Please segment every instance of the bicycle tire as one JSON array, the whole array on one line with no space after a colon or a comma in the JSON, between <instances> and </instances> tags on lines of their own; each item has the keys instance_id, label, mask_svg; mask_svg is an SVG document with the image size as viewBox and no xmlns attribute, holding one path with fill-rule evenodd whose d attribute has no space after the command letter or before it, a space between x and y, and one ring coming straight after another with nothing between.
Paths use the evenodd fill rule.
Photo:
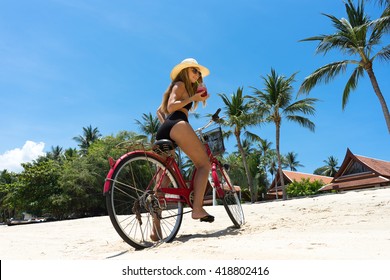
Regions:
<instances>
[{"instance_id":1,"label":"bicycle tire","mask_svg":"<svg viewBox=\"0 0 390 280\"><path fill-rule=\"evenodd\" d=\"M115 229L124 241L136 249L144 249L155 245L160 242L170 242L174 239L180 228L182 220L183 210L183 203L179 201L162 205L158 203L156 207L156 198L153 188L156 184L157 179L156 175L158 170L165 170L164 186L167 187L179 188L172 171L166 169L164 163L156 156L142 152L134 152L123 158L114 171L112 176L110 189L106 197L106 205L110 219ZM154 208L158 208L158 213L160 216L161 232L158 236L158 240L152 240L151 236L153 224L153 217L157 212ZM164 194L158 194L163 196L157 200L164 200Z\"/></svg>"},{"instance_id":2,"label":"bicycle tire","mask_svg":"<svg viewBox=\"0 0 390 280\"><path fill-rule=\"evenodd\" d=\"M237 191L231 182L230 176L228 174L226 170L223 166L217 166L216 170L220 184L220 185L224 192L224 195L222 199L222 202L227 213L236 228L240 228L245 222L244 214L239 197Z\"/></svg>"}]
</instances>

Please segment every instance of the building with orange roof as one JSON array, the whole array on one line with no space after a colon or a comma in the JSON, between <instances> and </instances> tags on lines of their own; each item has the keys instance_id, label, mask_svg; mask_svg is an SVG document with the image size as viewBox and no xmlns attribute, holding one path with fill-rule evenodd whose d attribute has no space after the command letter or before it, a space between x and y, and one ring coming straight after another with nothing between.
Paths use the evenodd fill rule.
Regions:
<instances>
[{"instance_id":1,"label":"building with orange roof","mask_svg":"<svg viewBox=\"0 0 390 280\"><path fill-rule=\"evenodd\" d=\"M322 187L319 191L339 191L377 187L385 187L390 186L390 162L363 156L354 155L348 148L343 162L333 180L328 184Z\"/></svg>"},{"instance_id":2,"label":"building with orange roof","mask_svg":"<svg viewBox=\"0 0 390 280\"><path fill-rule=\"evenodd\" d=\"M300 182L303 179L309 179L310 182L318 181L322 181L325 185L330 183L333 179L333 177L319 175L297 172L293 171L283 170L284 180L284 182L286 186L294 181ZM273 198L278 197L276 198L281 198L283 195L281 186L279 172L272 182L269 189L268 190L267 195Z\"/></svg>"}]
</instances>

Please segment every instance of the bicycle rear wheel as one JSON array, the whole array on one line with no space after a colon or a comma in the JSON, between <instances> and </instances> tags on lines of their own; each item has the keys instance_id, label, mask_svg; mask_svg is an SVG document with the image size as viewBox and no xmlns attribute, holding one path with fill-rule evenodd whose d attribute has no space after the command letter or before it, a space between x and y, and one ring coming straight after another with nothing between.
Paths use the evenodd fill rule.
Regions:
<instances>
[{"instance_id":1,"label":"bicycle rear wheel","mask_svg":"<svg viewBox=\"0 0 390 280\"><path fill-rule=\"evenodd\" d=\"M183 210L183 203L177 200L178 196L170 195L159 193L156 186L160 186L177 188L178 184L170 170L166 169L165 165L156 157L151 154L141 153L132 153L125 157L116 168L111 179L111 186L106 198L106 204L110 219L115 229L125 242L137 249L141 249L153 246L159 242L171 242L175 237L181 225ZM167 196L171 198L167 201ZM160 224L157 228L156 223Z\"/></svg>"},{"instance_id":2,"label":"bicycle rear wheel","mask_svg":"<svg viewBox=\"0 0 390 280\"><path fill-rule=\"evenodd\" d=\"M240 228L245 222L244 214L238 194L238 192L234 186L232 185L231 180L225 168L221 166L217 166L217 170L218 177L220 181L220 187L224 190L224 195L222 199L223 204L228 215L236 228Z\"/></svg>"}]
</instances>

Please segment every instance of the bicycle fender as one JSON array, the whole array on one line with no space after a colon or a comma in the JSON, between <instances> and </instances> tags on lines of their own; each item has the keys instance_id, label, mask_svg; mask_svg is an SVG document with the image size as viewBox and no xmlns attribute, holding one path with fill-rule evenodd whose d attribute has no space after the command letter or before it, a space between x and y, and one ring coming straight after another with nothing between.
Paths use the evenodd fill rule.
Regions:
<instances>
[{"instance_id":1,"label":"bicycle fender","mask_svg":"<svg viewBox=\"0 0 390 280\"><path fill-rule=\"evenodd\" d=\"M111 180L115 169L118 165L129 153L122 155L119 159L114 162L113 162L112 158L109 158L110 168L106 177L103 189L103 195L107 194L109 192L111 185Z\"/></svg>"}]
</instances>

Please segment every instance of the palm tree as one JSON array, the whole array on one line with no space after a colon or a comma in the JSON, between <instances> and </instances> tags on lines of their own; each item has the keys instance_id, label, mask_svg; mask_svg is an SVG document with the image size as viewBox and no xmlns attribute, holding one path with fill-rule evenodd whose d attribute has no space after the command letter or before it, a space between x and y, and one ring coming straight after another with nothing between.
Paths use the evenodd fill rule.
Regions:
<instances>
[{"instance_id":1,"label":"palm tree","mask_svg":"<svg viewBox=\"0 0 390 280\"><path fill-rule=\"evenodd\" d=\"M264 91L254 88L253 87L255 96L251 96L250 104L253 106L254 110L261 113L264 121L270 123L274 123L276 130L276 150L278 162L278 171L280 176L283 193L283 199L287 199L287 195L282 171L282 161L280 151L280 130L283 118L289 121L296 122L302 126L308 128L313 132L315 127L314 123L305 117L297 114L298 113L314 115L315 111L314 105L317 99L313 98L307 98L293 102L292 104L292 93L293 89L291 84L294 80L296 73L293 74L288 78L277 74L275 70L271 68L271 74L267 75L267 77L262 77L265 83L265 87Z\"/></svg>"},{"instance_id":2,"label":"palm tree","mask_svg":"<svg viewBox=\"0 0 390 280\"><path fill-rule=\"evenodd\" d=\"M338 159L333 156L329 156L327 160L325 160L323 161L327 164L325 166L318 168L314 171L314 174L327 176L334 177L337 172L338 172L339 166L337 166L338 164Z\"/></svg>"},{"instance_id":3,"label":"palm tree","mask_svg":"<svg viewBox=\"0 0 390 280\"><path fill-rule=\"evenodd\" d=\"M300 41L320 41L315 52L324 54L333 49L340 50L343 54L347 54L354 58L330 63L316 70L304 80L299 91L301 93L307 93L321 81L327 83L331 81L341 72L345 72L348 65L354 65L356 66L347 82L343 92L342 101L342 108L344 109L348 101L350 93L357 88L359 78L363 76L365 71L368 75L375 93L380 102L387 126L390 134L390 116L389 111L373 70L373 63L376 58L386 61L390 59L390 44L381 48L379 45L382 37L386 33L386 29L383 24L376 24L370 25L372 21L369 18L364 12L364 0L360 0L357 7L354 6L351 0L348 0L345 5L348 18L337 19L334 15L323 14L332 21L336 31L329 35L321 35L304 39ZM374 51L379 48L381 49L374 54Z\"/></svg>"},{"instance_id":4,"label":"palm tree","mask_svg":"<svg viewBox=\"0 0 390 280\"><path fill-rule=\"evenodd\" d=\"M276 152L275 150L271 148L273 143L269 141L266 139L261 139L259 144L258 144L260 156L260 163L259 170L263 170L265 172L269 171L269 172L273 179L274 172L273 165L275 161L274 160Z\"/></svg>"},{"instance_id":5,"label":"palm tree","mask_svg":"<svg viewBox=\"0 0 390 280\"><path fill-rule=\"evenodd\" d=\"M58 161L62 161L61 160L63 156L63 148L57 145L58 146L53 147L52 145L51 150L52 151L47 153L47 158Z\"/></svg>"},{"instance_id":6,"label":"palm tree","mask_svg":"<svg viewBox=\"0 0 390 280\"><path fill-rule=\"evenodd\" d=\"M67 160L70 160L76 157L77 156L77 152L76 148L69 148L65 150L64 155Z\"/></svg>"},{"instance_id":7,"label":"palm tree","mask_svg":"<svg viewBox=\"0 0 390 280\"><path fill-rule=\"evenodd\" d=\"M251 174L249 168L247 161L247 156L244 149L242 142L241 137L242 132L246 130L247 127L253 125L258 121L253 114L250 114L250 108L245 100L245 98L243 95L243 88L239 87L236 92L231 95L230 98L224 94L219 94L223 101L226 106L224 114L226 118L224 121L223 125L231 128L234 135L236 139L238 149L240 153L245 171L247 178L248 186L250 191L251 199L252 203L256 201L257 197L256 191L253 184L253 179Z\"/></svg>"},{"instance_id":8,"label":"palm tree","mask_svg":"<svg viewBox=\"0 0 390 280\"><path fill-rule=\"evenodd\" d=\"M136 120L136 122L139 126L142 132L146 134L146 135L150 135L150 143L154 143L157 131L160 125L160 123L157 117L152 115L151 113L147 114L144 113L142 117L143 121Z\"/></svg>"},{"instance_id":9,"label":"palm tree","mask_svg":"<svg viewBox=\"0 0 390 280\"><path fill-rule=\"evenodd\" d=\"M291 171L297 171L297 167L304 167L304 165L300 164L300 163L297 159L297 153L292 152L288 152L286 156L285 155L286 160L286 164L288 168L289 167Z\"/></svg>"},{"instance_id":10,"label":"palm tree","mask_svg":"<svg viewBox=\"0 0 390 280\"><path fill-rule=\"evenodd\" d=\"M248 155L254 153L255 149L253 146L253 142L248 139L244 139L242 142L242 146L246 155ZM235 146L238 147L238 145Z\"/></svg>"},{"instance_id":11,"label":"palm tree","mask_svg":"<svg viewBox=\"0 0 390 280\"><path fill-rule=\"evenodd\" d=\"M99 139L101 136L100 132L99 132L98 128L92 128L91 124L90 126L86 127L83 127L83 135L80 135L76 137L73 137L73 141L74 140L79 143L78 145L80 148L82 153L85 154L87 153L88 149L92 143Z\"/></svg>"}]
</instances>

